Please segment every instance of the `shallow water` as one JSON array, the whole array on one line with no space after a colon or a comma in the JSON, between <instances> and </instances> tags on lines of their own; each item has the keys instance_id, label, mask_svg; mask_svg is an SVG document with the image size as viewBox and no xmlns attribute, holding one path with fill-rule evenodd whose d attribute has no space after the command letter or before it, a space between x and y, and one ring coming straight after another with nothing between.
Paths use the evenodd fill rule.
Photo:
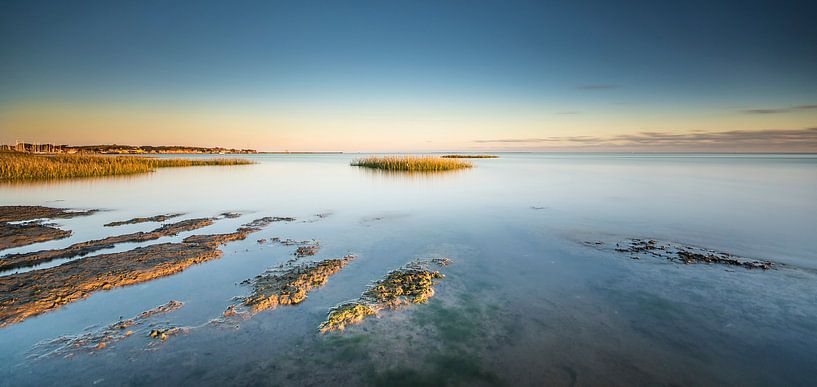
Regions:
<instances>
[{"instance_id":1,"label":"shallow water","mask_svg":"<svg viewBox=\"0 0 817 387\"><path fill-rule=\"evenodd\" d=\"M75 234L66 239L6 250L2 254L62 247L80 241L159 227L156 222L105 228L105 222L183 211L185 215L168 222L235 211L242 217L218 220L213 226L138 245L182 240L187 235L232 231L241 224L263 216L294 216L298 222L276 223L244 240L225 245L223 258L196 265L179 274L133 286L96 293L89 298L0 330L0 385L245 384L320 385L372 384L647 385L811 385L817 374L817 157L805 155L692 155L502 154L500 159L474 160L475 169L443 174L383 174L348 166L353 155L256 155L257 165L167 169L141 176L0 185L0 204L105 209L93 216L53 220ZM292 258L293 246L256 243L257 238L319 239L322 250L311 260L355 254L359 257L301 304L260 313L232 328L205 325L251 289L239 283ZM319 334L317 328L333 305L358 297L368 284L417 257L452 257L430 302L367 320L341 333ZM47 356L37 344L139 314L171 300L184 301L184 307L157 320L163 325L197 327L159 344L139 334L94 354L79 353L72 357ZM765 271L710 265L681 265L663 260L632 260L625 255L587 245L584 241L619 241L634 237L668 240L776 262L778 269ZM129 244L94 254L128 250L138 244Z\"/></svg>"}]
</instances>

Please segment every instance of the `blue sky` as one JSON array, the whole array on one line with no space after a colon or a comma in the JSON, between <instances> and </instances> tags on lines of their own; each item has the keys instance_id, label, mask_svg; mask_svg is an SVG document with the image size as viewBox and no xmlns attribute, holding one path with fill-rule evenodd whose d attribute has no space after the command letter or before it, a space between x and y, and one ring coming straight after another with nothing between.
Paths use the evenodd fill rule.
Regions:
<instances>
[{"instance_id":1,"label":"blue sky","mask_svg":"<svg viewBox=\"0 0 817 387\"><path fill-rule=\"evenodd\" d=\"M589 148L626 149L621 136L647 132L670 133L799 130L806 134L778 150L817 150L809 129L817 125L817 12L815 2L517 2L449 1L293 2L5 1L0 18L0 139L76 143L131 143L251 146L261 149L375 151L499 149L583 149L588 146L567 141L523 142L515 140L585 136L599 139ZM744 150L759 150L756 143Z\"/></svg>"}]
</instances>

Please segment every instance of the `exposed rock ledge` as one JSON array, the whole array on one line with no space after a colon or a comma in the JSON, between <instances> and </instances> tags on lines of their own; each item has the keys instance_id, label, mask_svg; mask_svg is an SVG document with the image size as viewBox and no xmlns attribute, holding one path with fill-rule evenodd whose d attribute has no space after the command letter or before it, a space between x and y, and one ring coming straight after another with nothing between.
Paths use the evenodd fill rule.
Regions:
<instances>
[{"instance_id":1,"label":"exposed rock ledge","mask_svg":"<svg viewBox=\"0 0 817 387\"><path fill-rule=\"evenodd\" d=\"M273 218L263 218L248 224L229 234L199 235L189 237L180 243L161 243L118 253L106 254L79 259L55 267L0 277L0 328L61 307L67 304L90 296L93 292L136 284L171 275L182 271L192 265L219 258L223 254L218 248L220 244L230 241L242 239L273 221Z\"/></svg>"}]
</instances>

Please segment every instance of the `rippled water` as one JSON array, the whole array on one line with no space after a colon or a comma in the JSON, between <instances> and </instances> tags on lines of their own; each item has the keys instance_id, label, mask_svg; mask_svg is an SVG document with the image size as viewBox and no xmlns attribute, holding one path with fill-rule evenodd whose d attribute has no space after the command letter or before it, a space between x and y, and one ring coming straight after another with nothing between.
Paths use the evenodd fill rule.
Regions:
<instances>
[{"instance_id":1,"label":"rippled water","mask_svg":"<svg viewBox=\"0 0 817 387\"><path fill-rule=\"evenodd\" d=\"M813 385L817 374L817 157L800 155L684 155L504 154L498 159L475 160L476 169L432 175L374 173L347 165L353 155L257 155L258 165L169 169L132 177L0 185L0 204L105 209L92 216L54 221L74 233L70 238L4 251L10 253L61 247L80 241L157 227L155 222L111 228L102 224L137 217L184 211L186 219L237 211L241 218L218 220L213 226L150 242L178 241L191 234L234 231L237 226L262 216L295 216L296 223L276 223L245 240L226 245L223 258L197 265L179 274L133 286L95 293L89 298L0 330L0 385L243 384L369 384L652 385ZM257 238L320 239L319 259L354 254L359 257L301 304L263 312L235 327L203 326L250 289L239 283L291 258L294 247L256 243ZM417 257L450 256L456 263L440 270L446 275L429 303L380 315L340 333L319 334L317 328L333 305L358 297L368 284ZM92 354L81 353L69 358L44 355L39 343L130 317L171 300L182 300L186 306L161 318L164 325L200 327L158 344L139 335ZM583 243L587 241L617 241L635 237L667 240L778 262L776 270L762 271L712 265L681 265L662 260L641 260ZM132 244L98 253L129 250Z\"/></svg>"}]
</instances>

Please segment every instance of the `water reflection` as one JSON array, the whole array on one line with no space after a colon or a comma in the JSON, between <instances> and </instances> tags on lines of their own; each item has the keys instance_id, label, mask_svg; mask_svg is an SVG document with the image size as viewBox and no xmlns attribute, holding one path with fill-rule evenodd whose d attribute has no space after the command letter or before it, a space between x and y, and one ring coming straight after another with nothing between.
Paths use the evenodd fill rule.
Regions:
<instances>
[{"instance_id":1,"label":"water reflection","mask_svg":"<svg viewBox=\"0 0 817 387\"><path fill-rule=\"evenodd\" d=\"M185 212L187 217L213 216L225 211L244 212L242 219L221 219L201 233L229 233L241 224L260 216L293 216L304 222L277 223L253 237L223 246L224 256L165 278L99 293L66 307L0 330L0 385L49 385L71 380L78 384L200 384L348 384L356 382L556 384L808 384L817 365L817 288L813 272L801 270L737 271L711 265L677 265L659 260L634 260L587 246L582 241L636 237L660 238L753 257L766 257L798 267L817 267L813 230L817 229L817 157L502 154L498 160L475 161L475 168L434 173L390 172L349 166L354 155L251 155L259 164L239 167L200 167L165 169L145 175L0 185L0 205L23 204L110 209L92 216L59 221L74 236L46 245L51 248L126 231L101 226L107 222L163 213ZM29 360L25 355L36 343L114 322L176 299L186 302L183 308L165 317L172 326L200 326L221 315L234 299L250 291L240 283L292 258L293 247L255 241L275 237L321 241L317 260L354 253L359 257L300 305L257 314L234 329L203 329L173 338L146 353L143 337L126 340L99 355ZM338 334L320 335L316 330L332 306L357 297L375 280L412 259L440 254L454 259L431 302L382 316ZM126 232L145 231L156 225L129 225ZM331 210L332 216L318 217L313 214Z\"/></svg>"},{"instance_id":2,"label":"water reflection","mask_svg":"<svg viewBox=\"0 0 817 387\"><path fill-rule=\"evenodd\" d=\"M357 170L359 174L372 179L383 179L396 181L413 182L421 181L426 182L431 182L446 179L450 179L469 172L471 169L464 169L440 171L399 171L378 169L362 167L351 167Z\"/></svg>"},{"instance_id":3,"label":"water reflection","mask_svg":"<svg viewBox=\"0 0 817 387\"><path fill-rule=\"evenodd\" d=\"M0 189L4 190L26 190L32 188L46 188L67 185L76 185L93 186L102 181L116 183L126 183L141 179L154 171L143 174L117 175L111 176L97 176L66 178L36 179L18 180L12 181L4 180L0 180Z\"/></svg>"}]
</instances>

